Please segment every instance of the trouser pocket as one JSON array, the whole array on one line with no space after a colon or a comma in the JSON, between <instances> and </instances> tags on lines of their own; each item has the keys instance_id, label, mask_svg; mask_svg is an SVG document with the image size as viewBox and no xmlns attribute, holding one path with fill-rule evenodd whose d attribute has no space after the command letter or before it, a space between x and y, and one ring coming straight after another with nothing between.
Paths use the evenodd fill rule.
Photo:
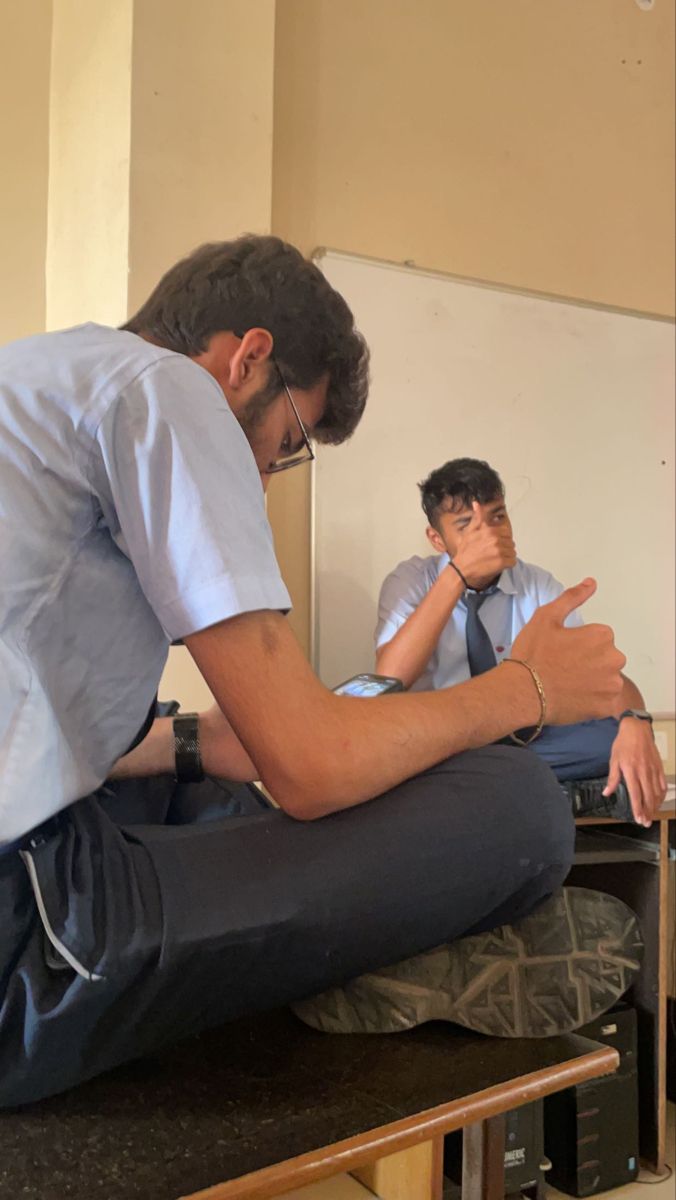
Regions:
<instances>
[{"instance_id":1,"label":"trouser pocket","mask_svg":"<svg viewBox=\"0 0 676 1200\"><path fill-rule=\"evenodd\" d=\"M52 970L69 968L91 984L109 978L121 978L137 972L142 965L158 955L162 937L162 924L157 881L147 851L109 818L93 796L75 804L33 837L20 852L46 939L45 962Z\"/></svg>"},{"instance_id":2,"label":"trouser pocket","mask_svg":"<svg viewBox=\"0 0 676 1200\"><path fill-rule=\"evenodd\" d=\"M99 981L103 976L88 968L66 943L64 939L65 932L57 915L56 923L50 914L49 891L46 896L41 883L40 874L35 859L33 850L21 850L20 856L27 870L38 913L46 939L45 952L45 960L49 968L58 970L70 967L83 978L89 981Z\"/></svg>"}]
</instances>

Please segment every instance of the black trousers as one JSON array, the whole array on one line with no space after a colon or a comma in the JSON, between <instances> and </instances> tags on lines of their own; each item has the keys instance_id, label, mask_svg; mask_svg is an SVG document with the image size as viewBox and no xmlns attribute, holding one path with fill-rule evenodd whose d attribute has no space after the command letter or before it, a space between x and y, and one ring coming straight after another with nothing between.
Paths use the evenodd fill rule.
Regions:
<instances>
[{"instance_id":1,"label":"black trousers","mask_svg":"<svg viewBox=\"0 0 676 1200\"><path fill-rule=\"evenodd\" d=\"M458 755L368 803L312 822L299 822L236 791L231 800L221 784L208 780L178 798L171 778L152 780L80 800L43 829L32 846L0 857L0 1104L11 1107L54 1093L165 1043L250 1012L276 1007L471 932L490 928L522 916L564 881L573 854L573 818L552 773L535 755L500 746Z\"/></svg>"}]
</instances>

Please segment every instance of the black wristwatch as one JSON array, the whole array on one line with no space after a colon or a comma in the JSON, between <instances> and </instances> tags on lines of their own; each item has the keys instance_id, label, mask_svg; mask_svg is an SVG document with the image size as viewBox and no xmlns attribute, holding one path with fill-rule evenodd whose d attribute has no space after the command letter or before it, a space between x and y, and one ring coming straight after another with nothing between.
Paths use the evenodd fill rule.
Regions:
<instances>
[{"instance_id":1,"label":"black wristwatch","mask_svg":"<svg viewBox=\"0 0 676 1200\"><path fill-rule=\"evenodd\" d=\"M173 719L173 727L175 762L175 776L178 782L199 782L205 778L201 760L199 737L199 719L197 713L179 713Z\"/></svg>"},{"instance_id":2,"label":"black wristwatch","mask_svg":"<svg viewBox=\"0 0 676 1200\"><path fill-rule=\"evenodd\" d=\"M653 717L648 711L644 710L628 708L621 713L618 719L618 723L622 721L625 717L632 717L643 721L647 721L652 727L653 721Z\"/></svg>"}]
</instances>

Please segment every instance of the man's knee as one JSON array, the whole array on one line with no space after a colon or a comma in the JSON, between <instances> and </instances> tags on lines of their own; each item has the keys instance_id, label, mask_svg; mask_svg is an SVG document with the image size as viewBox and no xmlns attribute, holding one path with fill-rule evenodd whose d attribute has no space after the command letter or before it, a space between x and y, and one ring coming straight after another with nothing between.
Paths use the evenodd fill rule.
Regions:
<instances>
[{"instance_id":1,"label":"man's knee","mask_svg":"<svg viewBox=\"0 0 676 1200\"><path fill-rule=\"evenodd\" d=\"M509 828L517 846L521 845L544 866L549 866L563 880L570 869L574 851L575 829L571 807L559 783L550 768L526 748L496 746L489 749L502 784L505 807L505 826Z\"/></svg>"}]
</instances>

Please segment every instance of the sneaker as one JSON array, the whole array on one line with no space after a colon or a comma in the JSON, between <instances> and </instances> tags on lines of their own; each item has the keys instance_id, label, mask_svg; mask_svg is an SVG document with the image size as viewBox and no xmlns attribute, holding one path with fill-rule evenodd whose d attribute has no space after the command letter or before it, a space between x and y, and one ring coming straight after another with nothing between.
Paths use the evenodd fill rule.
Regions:
<instances>
[{"instance_id":1,"label":"sneaker","mask_svg":"<svg viewBox=\"0 0 676 1200\"><path fill-rule=\"evenodd\" d=\"M608 796L602 794L608 782L608 777L595 778L564 782L561 786L570 803L575 818L593 816L608 817L627 822L633 822L634 818L628 790L623 780L620 781L615 792Z\"/></svg>"},{"instance_id":2,"label":"sneaker","mask_svg":"<svg viewBox=\"0 0 676 1200\"><path fill-rule=\"evenodd\" d=\"M332 1033L387 1033L405 1030L431 1020L445 1020L494 1037L550 1037L574 1030L610 1009L625 992L640 968L642 945L637 917L620 899L594 891L573 887L562 889L520 922L450 943L406 961L361 976L343 986L293 1005L294 1012L313 1028Z\"/></svg>"}]
</instances>

